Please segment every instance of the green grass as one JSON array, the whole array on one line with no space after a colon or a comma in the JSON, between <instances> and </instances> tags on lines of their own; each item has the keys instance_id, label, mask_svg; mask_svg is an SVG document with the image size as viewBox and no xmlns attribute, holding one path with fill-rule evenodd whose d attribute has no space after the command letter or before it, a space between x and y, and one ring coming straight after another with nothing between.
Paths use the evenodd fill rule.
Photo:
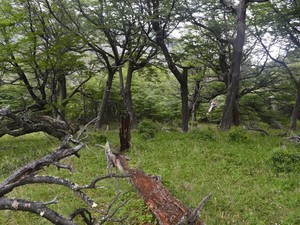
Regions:
<instances>
[{"instance_id":1,"label":"green grass","mask_svg":"<svg viewBox=\"0 0 300 225\"><path fill-rule=\"evenodd\" d=\"M128 154L131 166L140 168L149 174L160 175L165 186L188 207L194 207L211 191L212 197L203 210L202 217L207 224L235 224L248 225L270 224L293 225L300 224L300 192L299 165L294 166L289 164L289 168L296 168L285 172L278 172L273 164L274 154L280 151L296 153L300 153L300 147L292 143L283 142L279 136L264 136L258 133L244 131L240 128L227 132L220 132L214 127L203 126L198 130L193 130L186 134L175 131L170 132L162 131L158 132L154 138L146 140L137 132L132 132L132 148ZM95 146L98 137L102 140L105 135L114 145L118 144L118 132L92 133L86 148L82 150L80 159L74 157L65 160L73 165L76 171L72 176L66 171L50 167L41 173L65 177L80 184L87 184L93 177L107 174L106 163L103 151ZM37 134L17 138L5 137L0 140L0 146L12 146L10 149L0 150L0 166L5 169L4 173L0 175L1 180L21 164L50 152L58 146L57 142L41 134ZM154 220L135 191L125 179L119 180L112 179L99 182L104 188L85 191L99 204L99 208L105 209L113 198L118 188L122 190L121 199L130 198L129 202L118 212L118 217L128 216L125 224L140 224ZM50 206L64 215L69 215L74 209L85 206L73 193L62 187L41 185L33 185L26 187L18 188L9 195L39 201L48 201L57 196L61 202ZM4 211L0 211L0 224L51 224L46 221L28 213Z\"/></svg>"}]
</instances>

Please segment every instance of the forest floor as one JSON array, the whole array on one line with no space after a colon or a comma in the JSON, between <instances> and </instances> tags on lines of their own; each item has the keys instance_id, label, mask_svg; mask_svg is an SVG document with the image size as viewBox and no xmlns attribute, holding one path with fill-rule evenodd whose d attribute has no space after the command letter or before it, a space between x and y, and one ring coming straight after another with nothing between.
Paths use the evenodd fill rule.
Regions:
<instances>
[{"instance_id":1,"label":"forest floor","mask_svg":"<svg viewBox=\"0 0 300 225\"><path fill-rule=\"evenodd\" d=\"M132 147L126 154L130 159L129 163L131 167L139 168L148 174L160 176L163 183L174 196L187 206L193 208L211 191L212 196L202 212L201 217L208 225L238 224L243 225L258 225L263 224L292 225L300 224L300 145L286 141L278 135L282 131L269 131L270 137L254 131L246 131L240 128L233 129L228 132L220 132L215 126L201 125L199 129L194 129L186 134L176 130L158 131L154 138L146 139L136 131L132 131ZM88 184L94 177L107 174L107 165L103 149L94 145L103 143L106 138L114 145L118 146L118 131L105 131L94 133L88 133L86 141L87 145L81 152L81 158L73 157L65 160L76 168L73 176L67 171L49 167L40 174L49 174L67 178L81 185ZM125 199L131 199L118 212L114 217L119 218L126 216L125 224L135 224L156 223L143 201L126 179L109 179L100 182L101 188L84 191L98 203L98 209L105 210L119 190L121 194L112 209ZM25 163L38 158L54 150L60 144L57 140L40 133L14 138L6 136L0 139L0 163L1 169L0 182L17 168ZM16 189L9 195L16 197L38 201L49 201L58 196L59 203L49 206L66 216L78 208L86 206L72 192L62 187L42 185L32 185ZM0 211L0 224L20 224L24 225L41 224L51 224L45 220L29 213L6 211Z\"/></svg>"}]
</instances>

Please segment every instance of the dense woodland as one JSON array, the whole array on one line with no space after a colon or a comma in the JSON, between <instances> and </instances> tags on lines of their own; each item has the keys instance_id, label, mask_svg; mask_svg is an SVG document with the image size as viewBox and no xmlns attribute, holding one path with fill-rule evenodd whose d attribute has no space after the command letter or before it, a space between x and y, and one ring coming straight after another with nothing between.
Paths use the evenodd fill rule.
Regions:
<instances>
[{"instance_id":1,"label":"dense woodland","mask_svg":"<svg viewBox=\"0 0 300 225\"><path fill-rule=\"evenodd\" d=\"M202 126L216 125L220 131L228 131L219 135L227 135L235 140L245 141L239 126L268 135L267 129L280 129L279 132L296 131L300 107L300 0L150 0L138 1L124 0L120 1L108 0L0 0L0 141L8 136L17 137L32 133L43 132L63 142L55 151L41 159L31 162L9 176L0 186L0 209L5 209L9 204L13 211L15 202L2 198L16 187L31 183L46 181L42 177L32 176L45 167L52 164L60 168L73 170L57 162L72 155L78 156L78 151L85 146L80 138L87 129L95 131L108 131L127 114L129 131L146 121L146 127L158 123L169 131L180 129L184 133L189 133L193 139ZM85 186L78 187L67 180L59 181L54 177L50 177L47 182L64 185L80 196ZM56 224L74 224L72 219L60 217L49 211L48 220L54 223L57 219L62 220ZM20 201L18 205L24 204L24 209L39 214L36 209L43 206L48 213L46 205L56 203L55 199L47 204L35 205L28 210L25 202ZM208 129L208 137L205 132L196 137L216 141L214 131ZM73 216L81 215L87 224L97 224L86 218L85 211L77 211ZM87 205L94 208L93 201L82 195ZM78 136L77 140L71 138L70 134ZM118 158L121 152L117 152L114 157ZM292 161L300 159L294 155Z\"/></svg>"},{"instance_id":2,"label":"dense woodland","mask_svg":"<svg viewBox=\"0 0 300 225\"><path fill-rule=\"evenodd\" d=\"M300 103L299 56L299 1L274 1L252 0L230 1L104 1L2 1L1 3L0 43L1 59L0 95L1 101L1 136L8 134L16 136L41 130L59 138L63 137L68 130L75 132L78 126L97 118L94 127L98 129L105 124L119 120L120 114L129 113L133 125L146 118L165 123L170 122L181 127L184 132L188 131L189 121L218 123L223 131L241 123L264 122L277 127L289 124L291 131L296 129Z\"/></svg>"}]
</instances>

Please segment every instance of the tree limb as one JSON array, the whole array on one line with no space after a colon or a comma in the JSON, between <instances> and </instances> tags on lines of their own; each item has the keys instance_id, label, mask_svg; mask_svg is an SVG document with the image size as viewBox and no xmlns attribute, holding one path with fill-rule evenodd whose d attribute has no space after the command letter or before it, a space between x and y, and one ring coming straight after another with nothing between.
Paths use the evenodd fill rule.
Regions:
<instances>
[{"instance_id":1,"label":"tree limb","mask_svg":"<svg viewBox=\"0 0 300 225\"><path fill-rule=\"evenodd\" d=\"M69 137L65 139L65 141L52 153L47 155L40 159L31 162L23 166L18 169L5 180L0 184L0 190L7 186L8 185L18 181L25 178L38 171L44 168L44 167L60 161L62 159L72 155L76 155L80 149L84 147L84 144L82 143L74 147L70 147L69 144L69 138L71 137Z\"/></svg>"},{"instance_id":2,"label":"tree limb","mask_svg":"<svg viewBox=\"0 0 300 225\"><path fill-rule=\"evenodd\" d=\"M50 221L54 224L67 225L76 225L76 223L70 220L65 218L61 215L46 206L46 204L41 202L34 202L21 199L14 198L14 199L4 197L0 197L0 210L7 210L7 209L15 211L25 211L33 213L45 218Z\"/></svg>"},{"instance_id":3,"label":"tree limb","mask_svg":"<svg viewBox=\"0 0 300 225\"><path fill-rule=\"evenodd\" d=\"M97 204L84 193L81 191L79 185L70 181L66 179L57 177L49 176L29 176L24 178L17 182L7 185L4 187L0 189L0 196L3 196L8 193L12 191L14 188L28 184L38 184L36 183L45 184L55 184L64 186L70 189L75 193L88 205L93 208L97 207Z\"/></svg>"},{"instance_id":4,"label":"tree limb","mask_svg":"<svg viewBox=\"0 0 300 225\"><path fill-rule=\"evenodd\" d=\"M76 209L69 217L70 220L73 220L76 216L80 215L83 219L86 224L89 225L93 225L94 223L94 219L92 217L91 213L85 208L79 208L81 209ZM88 219L87 217L88 214Z\"/></svg>"}]
</instances>

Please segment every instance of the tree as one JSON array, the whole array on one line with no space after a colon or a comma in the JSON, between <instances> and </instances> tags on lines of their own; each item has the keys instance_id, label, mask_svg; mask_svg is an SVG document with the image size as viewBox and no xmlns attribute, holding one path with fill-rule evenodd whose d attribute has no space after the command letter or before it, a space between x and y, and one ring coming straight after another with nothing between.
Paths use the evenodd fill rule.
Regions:
<instances>
[{"instance_id":1,"label":"tree","mask_svg":"<svg viewBox=\"0 0 300 225\"><path fill-rule=\"evenodd\" d=\"M57 17L49 1L47 1L47 5L53 16L65 27L70 30L75 34L81 37L83 41L97 56L100 63L104 66L107 71L107 76L106 85L101 103L98 112L98 119L95 125L95 129L99 129L103 121L107 106L114 78L116 72L119 71L121 93L123 97L125 107L133 122L133 112L131 90L130 92L132 76L133 72L145 66L156 53L156 51L146 38L144 33L138 29L137 23L132 13L134 6L133 2L127 1L120 2L116 1L103 1L86 3L80 0L76 0L76 5L73 6L68 3L63 4L59 1L56 2L68 16L73 25L73 27L65 23ZM71 7L83 16L79 18L70 11ZM122 67L127 68L126 82L124 82ZM148 29L144 23L143 28ZM100 38L94 38L98 36Z\"/></svg>"},{"instance_id":2,"label":"tree","mask_svg":"<svg viewBox=\"0 0 300 225\"><path fill-rule=\"evenodd\" d=\"M293 56L291 53L295 47L298 51L300 47L300 41L299 36L300 32L299 23L299 19L300 5L295 1L283 1L279 0L277 1L273 1L271 5L270 3L267 8L269 17L268 19L257 18L257 22L260 26L260 28L257 27L256 33L259 40L265 51L269 56L272 60L278 64L286 70L296 90L296 95L294 104L293 109L291 114L290 129L295 131L297 127L297 122L300 106L300 78L296 74L298 73L298 69L292 65L294 62ZM262 37L270 33L276 33L277 39L274 39L270 46L267 46L266 41ZM280 42L281 48L281 55L275 56L271 52L270 48L278 42ZM271 29L267 27L271 27Z\"/></svg>"},{"instance_id":3,"label":"tree","mask_svg":"<svg viewBox=\"0 0 300 225\"><path fill-rule=\"evenodd\" d=\"M188 72L191 66L179 65L176 60L173 56L169 48L167 43L167 39L172 29L175 29L182 20L178 15L177 11L180 3L174 0L166 3L166 4L158 0L148 0L145 5L141 6L141 13L147 13L147 18L151 21L151 25L154 32L153 36L148 35L148 37L158 45L165 59L169 69L175 77L180 84L181 100L181 119L182 123L181 128L183 132L187 132L188 130L189 111L188 86Z\"/></svg>"},{"instance_id":4,"label":"tree","mask_svg":"<svg viewBox=\"0 0 300 225\"><path fill-rule=\"evenodd\" d=\"M268 0L240 0L237 6L231 6L223 0L221 2L227 10L230 10L236 17L236 34L234 38L228 39L229 43L233 45L232 59L232 63L230 67L230 75L228 88L225 105L221 122L220 127L222 130L226 130L230 129L233 119L235 125L239 125L239 119L234 117L237 113L238 108L237 107L236 98L238 93L240 76L240 69L242 60L243 52L243 48L245 40L246 22L246 11L247 7L250 3L257 2L265 2Z\"/></svg>"},{"instance_id":5,"label":"tree","mask_svg":"<svg viewBox=\"0 0 300 225\"><path fill-rule=\"evenodd\" d=\"M50 18L44 10L43 6L40 2L36 1L15 2L14 6L10 3L6 1L2 1L3 19L10 22L0 24L0 38L1 46L0 51L3 53L1 59L1 68L4 73L2 80L2 85L11 86L16 85L24 87L27 93L24 94L25 103L22 108L12 108L10 112L6 109L2 116L8 118L5 122L9 123L4 126L7 133L14 135L21 135L25 133L40 131L44 131L57 137L63 138L55 132L51 127L51 123L57 123L61 120L65 124L59 128L67 133L70 125L65 116L65 108L69 99L73 97L78 91L78 90L88 79L83 79L77 86L73 84L73 90L68 93L66 77L72 75L86 72L86 67L81 60L81 57L74 52L81 47L77 40L62 29ZM47 126L35 126L29 123L38 122L32 118L33 115L47 120ZM53 111L53 116L58 118L58 121L52 120L37 114L46 114L48 117ZM19 128L23 132L18 132Z\"/></svg>"}]
</instances>

